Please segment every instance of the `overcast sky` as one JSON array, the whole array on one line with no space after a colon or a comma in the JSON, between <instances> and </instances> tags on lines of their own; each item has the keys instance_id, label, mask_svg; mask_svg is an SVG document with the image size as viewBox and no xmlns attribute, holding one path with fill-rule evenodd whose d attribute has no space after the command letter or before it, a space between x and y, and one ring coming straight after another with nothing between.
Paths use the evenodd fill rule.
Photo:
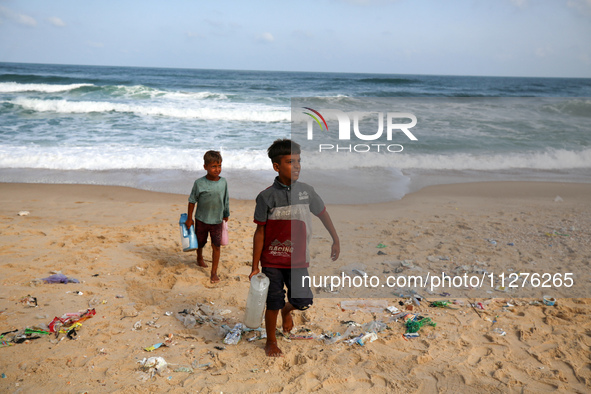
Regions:
<instances>
[{"instance_id":1,"label":"overcast sky","mask_svg":"<svg viewBox=\"0 0 591 394\"><path fill-rule=\"evenodd\" d=\"M101 0L0 0L0 61L12 62L227 69L460 75L591 77L591 0L333 0L295 1Z\"/></svg>"}]
</instances>

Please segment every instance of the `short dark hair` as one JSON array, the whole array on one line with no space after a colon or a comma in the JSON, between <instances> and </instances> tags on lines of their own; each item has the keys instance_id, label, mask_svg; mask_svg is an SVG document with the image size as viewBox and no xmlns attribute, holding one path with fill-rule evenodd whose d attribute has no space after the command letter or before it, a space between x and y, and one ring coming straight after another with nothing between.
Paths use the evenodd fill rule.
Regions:
<instances>
[{"instance_id":1,"label":"short dark hair","mask_svg":"<svg viewBox=\"0 0 591 394\"><path fill-rule=\"evenodd\" d=\"M219 151L210 150L205 153L203 158L204 160L204 164L207 165L214 162L218 162L221 163L222 161L222 157Z\"/></svg>"},{"instance_id":2,"label":"short dark hair","mask_svg":"<svg viewBox=\"0 0 591 394\"><path fill-rule=\"evenodd\" d=\"M301 148L299 144L289 139L276 139L273 143L267 150L268 156L272 161L274 163L280 163L282 157L286 155L299 154L301 153Z\"/></svg>"}]
</instances>

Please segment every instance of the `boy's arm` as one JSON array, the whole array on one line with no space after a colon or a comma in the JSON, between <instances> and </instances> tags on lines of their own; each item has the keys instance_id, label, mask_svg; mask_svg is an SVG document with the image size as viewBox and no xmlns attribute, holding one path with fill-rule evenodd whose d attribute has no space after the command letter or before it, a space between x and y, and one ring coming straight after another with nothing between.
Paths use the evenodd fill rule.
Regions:
<instances>
[{"instance_id":1,"label":"boy's arm","mask_svg":"<svg viewBox=\"0 0 591 394\"><path fill-rule=\"evenodd\" d=\"M185 223L187 229L190 229L190 226L194 224L193 217L193 213L195 206L198 201L199 197L199 191L198 180L194 182L191 192L189 196L189 200L188 207L187 211L188 217Z\"/></svg>"},{"instance_id":2,"label":"boy's arm","mask_svg":"<svg viewBox=\"0 0 591 394\"><path fill-rule=\"evenodd\" d=\"M254 234L253 241L253 255L252 268L251 272L249 276L249 280L255 275L260 272L259 265L260 259L262 254L264 242L264 235L265 225L258 224Z\"/></svg>"},{"instance_id":3,"label":"boy's arm","mask_svg":"<svg viewBox=\"0 0 591 394\"><path fill-rule=\"evenodd\" d=\"M193 217L193 212L195 205L194 203L189 202L188 204L187 215L188 217L185 223L185 225L187 228L188 230L194 224Z\"/></svg>"},{"instance_id":4,"label":"boy's arm","mask_svg":"<svg viewBox=\"0 0 591 394\"><path fill-rule=\"evenodd\" d=\"M330 217L326 209L318 216L318 217L322 222L325 227L333 239L333 243L331 249L331 257L333 261L337 260L340 254L340 241L338 235Z\"/></svg>"},{"instance_id":5,"label":"boy's arm","mask_svg":"<svg viewBox=\"0 0 591 394\"><path fill-rule=\"evenodd\" d=\"M229 195L228 191L227 182L225 186L224 199L223 219L225 221L227 221L229 216L230 216L229 201Z\"/></svg>"}]
</instances>

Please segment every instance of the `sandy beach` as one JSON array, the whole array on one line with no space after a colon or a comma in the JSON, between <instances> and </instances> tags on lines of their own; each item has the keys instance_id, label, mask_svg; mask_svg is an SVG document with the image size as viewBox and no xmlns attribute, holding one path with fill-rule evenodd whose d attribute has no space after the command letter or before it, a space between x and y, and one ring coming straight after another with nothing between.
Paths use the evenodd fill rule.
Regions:
<instances>
[{"instance_id":1,"label":"sandy beach","mask_svg":"<svg viewBox=\"0 0 591 394\"><path fill-rule=\"evenodd\" d=\"M384 310L373 312L340 308L347 291L332 293L316 287L314 305L309 311L295 314L295 335L314 339L279 339L285 357L270 359L263 354L264 338L247 341L259 332L247 332L237 345L224 344L224 326L232 327L243 320L251 261L254 201L231 200L230 244L222 248L219 285L209 283L209 270L197 267L194 253L181 252L178 219L187 207L187 196L143 191L125 187L0 183L0 333L51 323L54 317L94 308L97 314L83 322L73 339L53 334L0 348L0 392L120 393L161 392L416 392L591 392L591 301L588 270L591 259L591 184L528 182L488 182L426 187L395 202L363 206L332 205L327 207L341 238L341 260L329 264L330 237L316 218L310 256L323 273L337 274L355 269L382 275L415 272L419 274L444 270L450 273L574 273L575 287L531 288L526 298L492 287L465 297L451 291L422 291L420 307L394 289L382 289L379 300L406 312L430 318L437 326L424 325L416 338L405 338L406 327L401 317ZM376 333L376 341L348 344L344 339L330 345L326 339L349 328L344 322L354 322L358 334L373 320L384 322L387 328ZM152 377L137 362L149 357L163 357L169 369ZM81 283L49 284L38 281L58 271ZM186 327L176 316L185 310L201 316L194 327ZM149 352L145 348L165 341L171 333L173 342ZM431 301L450 301L450 308L429 307ZM545 293L557 299L552 307L541 302ZM37 307L21 302L29 295L36 298ZM207 245L204 255L209 264L212 250Z\"/></svg>"}]
</instances>

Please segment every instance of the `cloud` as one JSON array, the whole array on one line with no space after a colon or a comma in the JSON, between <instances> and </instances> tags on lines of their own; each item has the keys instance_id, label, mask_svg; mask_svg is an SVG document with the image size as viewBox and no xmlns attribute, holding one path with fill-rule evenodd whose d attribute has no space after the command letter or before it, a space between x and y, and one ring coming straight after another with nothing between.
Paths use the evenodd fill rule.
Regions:
<instances>
[{"instance_id":1,"label":"cloud","mask_svg":"<svg viewBox=\"0 0 591 394\"><path fill-rule=\"evenodd\" d=\"M20 24L31 27L35 27L37 25L37 21L33 17L15 12L8 8L0 6L0 20L5 18L6 19L11 20Z\"/></svg>"},{"instance_id":2,"label":"cloud","mask_svg":"<svg viewBox=\"0 0 591 394\"><path fill-rule=\"evenodd\" d=\"M47 18L47 21L56 27L65 27L66 25L64 21L58 17L51 17Z\"/></svg>"},{"instance_id":3,"label":"cloud","mask_svg":"<svg viewBox=\"0 0 591 394\"><path fill-rule=\"evenodd\" d=\"M270 43L274 41L275 39L273 35L272 34L268 32L265 32L257 36L257 41L261 42Z\"/></svg>"}]
</instances>

